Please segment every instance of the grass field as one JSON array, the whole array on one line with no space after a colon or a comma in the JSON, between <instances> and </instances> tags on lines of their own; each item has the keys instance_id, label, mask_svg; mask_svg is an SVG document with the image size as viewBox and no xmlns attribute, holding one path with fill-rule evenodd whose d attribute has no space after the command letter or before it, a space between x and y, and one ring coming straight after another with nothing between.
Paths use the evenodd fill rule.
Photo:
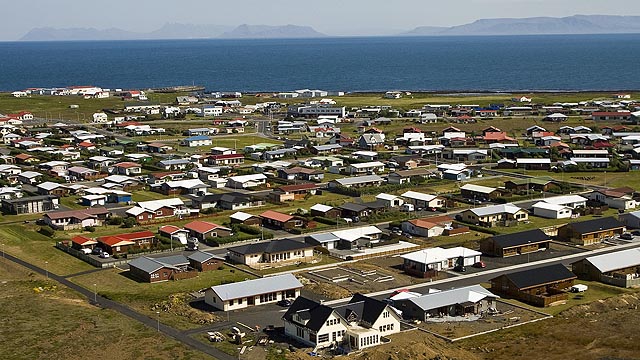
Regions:
<instances>
[{"instance_id":1,"label":"grass field","mask_svg":"<svg viewBox=\"0 0 640 360\"><path fill-rule=\"evenodd\" d=\"M192 350L173 340L160 335L155 331L113 311L94 307L74 292L45 279L7 261L0 261L0 307L4 315L0 327L2 342L0 349L0 359L85 359L89 357L104 359L203 359L205 355Z\"/></svg>"},{"instance_id":2,"label":"grass field","mask_svg":"<svg viewBox=\"0 0 640 360\"><path fill-rule=\"evenodd\" d=\"M196 278L150 284L138 282L128 277L128 271L123 271L116 269L110 269L70 278L70 280L88 289L93 289L95 283L99 294L113 300L124 303L149 316L154 316L156 311L151 308L154 304L168 300L170 295L178 293L190 293L223 283L240 281L255 278L246 273L226 266L219 270L199 273ZM165 323L182 328L196 327L200 324L191 323L187 317L163 312L162 316Z\"/></svg>"}]
</instances>

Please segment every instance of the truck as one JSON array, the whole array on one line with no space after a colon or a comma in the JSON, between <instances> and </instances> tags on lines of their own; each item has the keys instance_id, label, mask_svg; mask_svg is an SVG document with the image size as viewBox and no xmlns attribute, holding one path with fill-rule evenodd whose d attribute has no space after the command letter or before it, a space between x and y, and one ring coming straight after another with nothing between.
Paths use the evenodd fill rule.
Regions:
<instances>
[{"instance_id":1,"label":"truck","mask_svg":"<svg viewBox=\"0 0 640 360\"><path fill-rule=\"evenodd\" d=\"M194 251L198 250L198 246L199 242L197 238L193 237L191 237L187 239L186 250Z\"/></svg>"},{"instance_id":2,"label":"truck","mask_svg":"<svg viewBox=\"0 0 640 360\"><path fill-rule=\"evenodd\" d=\"M588 286L583 284L577 284L575 285L574 285L570 288L571 292L575 293L584 292L588 289Z\"/></svg>"}]
</instances>

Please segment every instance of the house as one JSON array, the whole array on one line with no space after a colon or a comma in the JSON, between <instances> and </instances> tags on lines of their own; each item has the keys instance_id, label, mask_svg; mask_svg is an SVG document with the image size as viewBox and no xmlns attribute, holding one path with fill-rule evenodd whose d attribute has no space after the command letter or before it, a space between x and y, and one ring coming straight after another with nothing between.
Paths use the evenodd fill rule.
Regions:
<instances>
[{"instance_id":1,"label":"house","mask_svg":"<svg viewBox=\"0 0 640 360\"><path fill-rule=\"evenodd\" d=\"M150 153L166 153L172 150L171 146L167 144L156 142L152 143L150 143L146 144L146 150Z\"/></svg>"},{"instance_id":2,"label":"house","mask_svg":"<svg viewBox=\"0 0 640 360\"><path fill-rule=\"evenodd\" d=\"M583 165L589 168L605 168L609 167L610 162L610 158L579 158L571 157L568 164L576 166L579 165Z\"/></svg>"},{"instance_id":3,"label":"house","mask_svg":"<svg viewBox=\"0 0 640 360\"><path fill-rule=\"evenodd\" d=\"M233 166L240 165L244 164L244 155L240 154L223 154L219 155L212 155L206 158L210 165L221 166Z\"/></svg>"},{"instance_id":4,"label":"house","mask_svg":"<svg viewBox=\"0 0 640 360\"><path fill-rule=\"evenodd\" d=\"M633 211L635 212L624 213L619 215L618 220L622 223L628 228L635 229L639 229L640 227L640 211Z\"/></svg>"},{"instance_id":5,"label":"house","mask_svg":"<svg viewBox=\"0 0 640 360\"><path fill-rule=\"evenodd\" d=\"M142 256L134 259L129 262L129 274L140 281L151 283L177 279L176 274L190 271L189 270L189 261L184 255L174 255L157 258Z\"/></svg>"},{"instance_id":6,"label":"house","mask_svg":"<svg viewBox=\"0 0 640 360\"><path fill-rule=\"evenodd\" d=\"M516 223L522 221L528 220L528 215L527 211L516 206L510 203L505 204L495 205L470 209L463 211L461 215L463 220L468 223L474 224L486 227L491 227L506 224Z\"/></svg>"},{"instance_id":7,"label":"house","mask_svg":"<svg viewBox=\"0 0 640 360\"><path fill-rule=\"evenodd\" d=\"M279 178L290 180L295 180L316 181L321 182L324 178L324 171L300 167L278 169L277 173Z\"/></svg>"},{"instance_id":8,"label":"house","mask_svg":"<svg viewBox=\"0 0 640 360\"><path fill-rule=\"evenodd\" d=\"M181 245L186 245L189 237L189 231L185 229L176 226L170 225L161 226L158 230L158 233L163 236L172 240L179 241Z\"/></svg>"},{"instance_id":9,"label":"house","mask_svg":"<svg viewBox=\"0 0 640 360\"><path fill-rule=\"evenodd\" d=\"M217 309L225 311L235 310L269 303L273 303L285 299L295 299L300 295L300 291L303 286L293 274L285 274L268 277L214 286L205 290L205 303Z\"/></svg>"},{"instance_id":10,"label":"house","mask_svg":"<svg viewBox=\"0 0 640 360\"><path fill-rule=\"evenodd\" d=\"M411 170L402 170L391 173L387 176L388 182L390 184L398 184L411 183L412 179L416 182L420 182L436 176L436 174L433 170L423 169L413 169Z\"/></svg>"},{"instance_id":11,"label":"house","mask_svg":"<svg viewBox=\"0 0 640 360\"><path fill-rule=\"evenodd\" d=\"M188 167L192 165L192 162L188 159L167 159L158 162L158 167L160 167L166 170L171 171L184 170L188 168Z\"/></svg>"},{"instance_id":12,"label":"house","mask_svg":"<svg viewBox=\"0 0 640 360\"><path fill-rule=\"evenodd\" d=\"M588 199L597 201L605 204L612 208L620 210L627 210L636 208L638 206L638 202L632 197L634 190L629 188L621 188L617 189L608 189L595 191L586 195Z\"/></svg>"},{"instance_id":13,"label":"house","mask_svg":"<svg viewBox=\"0 0 640 360\"><path fill-rule=\"evenodd\" d=\"M204 183L199 179L183 179L185 180L168 181L158 185L152 187L153 190L159 190L162 194L167 195L187 195L191 194L195 195L204 194L207 192L208 185Z\"/></svg>"},{"instance_id":14,"label":"house","mask_svg":"<svg viewBox=\"0 0 640 360\"><path fill-rule=\"evenodd\" d=\"M319 192L319 185L311 183L306 184L290 185L284 185L280 187L273 190L268 196L277 202L291 201L305 199L309 195L314 195Z\"/></svg>"},{"instance_id":15,"label":"house","mask_svg":"<svg viewBox=\"0 0 640 360\"><path fill-rule=\"evenodd\" d=\"M488 149L446 149L443 153L443 157L450 160L454 161L463 162L472 162L483 161L487 159L488 155Z\"/></svg>"},{"instance_id":16,"label":"house","mask_svg":"<svg viewBox=\"0 0 640 360\"><path fill-rule=\"evenodd\" d=\"M555 219L570 218L572 215L572 208L562 205L552 204L542 201L532 204L533 214L537 216L550 219Z\"/></svg>"},{"instance_id":17,"label":"house","mask_svg":"<svg viewBox=\"0 0 640 360\"><path fill-rule=\"evenodd\" d=\"M286 230L292 229L296 227L301 227L305 225L303 220L290 215L284 214L273 210L269 210L260 214L262 221L263 226Z\"/></svg>"},{"instance_id":18,"label":"house","mask_svg":"<svg viewBox=\"0 0 640 360\"><path fill-rule=\"evenodd\" d=\"M410 220L402 222L401 227L402 231L416 236L427 237L441 236L447 232L447 230L453 230L453 219L448 216L438 216L434 217L430 217ZM464 231L468 233L468 228Z\"/></svg>"},{"instance_id":19,"label":"house","mask_svg":"<svg viewBox=\"0 0 640 360\"><path fill-rule=\"evenodd\" d=\"M191 253L187 258L191 267L201 272L206 271L210 271L217 270L223 265L225 258L220 256L205 252L201 251L196 251Z\"/></svg>"},{"instance_id":20,"label":"house","mask_svg":"<svg viewBox=\"0 0 640 360\"><path fill-rule=\"evenodd\" d=\"M323 155L339 153L342 150L343 146L339 144L327 144L325 145L320 145L312 146L310 150L313 154L319 155Z\"/></svg>"},{"instance_id":21,"label":"house","mask_svg":"<svg viewBox=\"0 0 640 360\"><path fill-rule=\"evenodd\" d=\"M129 176L132 175L138 175L142 173L142 167L140 164L133 162L121 162L113 165L114 167L114 173L116 174Z\"/></svg>"},{"instance_id":22,"label":"house","mask_svg":"<svg viewBox=\"0 0 640 360\"><path fill-rule=\"evenodd\" d=\"M400 195L405 199L405 202L413 204L416 208L421 209L430 209L434 210L440 208L445 207L446 203L445 199L436 195L426 194L414 191L408 191Z\"/></svg>"},{"instance_id":23,"label":"house","mask_svg":"<svg viewBox=\"0 0 640 360\"><path fill-rule=\"evenodd\" d=\"M331 219L339 218L342 214L342 209L329 206L321 204L315 204L310 209L310 214L313 216L317 216L326 218Z\"/></svg>"},{"instance_id":24,"label":"house","mask_svg":"<svg viewBox=\"0 0 640 360\"><path fill-rule=\"evenodd\" d=\"M399 332L401 317L391 306L379 300L356 293L347 304L331 307L304 297L299 297L287 310L283 316L285 335L299 342L317 349L326 348L334 346L344 349L348 352L372 347L382 343L382 337Z\"/></svg>"},{"instance_id":25,"label":"house","mask_svg":"<svg viewBox=\"0 0 640 360\"><path fill-rule=\"evenodd\" d=\"M200 209L201 210L209 208L217 208L225 210L236 210L260 206L264 205L264 201L246 194L235 192L229 193L207 194L199 196L190 195L191 203L192 208Z\"/></svg>"},{"instance_id":26,"label":"house","mask_svg":"<svg viewBox=\"0 0 640 360\"><path fill-rule=\"evenodd\" d=\"M42 178L43 174L33 171L25 171L18 174L18 181L24 184L33 185L40 182L41 178Z\"/></svg>"},{"instance_id":27,"label":"house","mask_svg":"<svg viewBox=\"0 0 640 360\"><path fill-rule=\"evenodd\" d=\"M302 262L309 262L314 260L314 245L289 239L282 239L262 242L237 246L228 248L228 253L229 259L237 263L243 264L255 268L282 266L290 265Z\"/></svg>"},{"instance_id":28,"label":"house","mask_svg":"<svg viewBox=\"0 0 640 360\"><path fill-rule=\"evenodd\" d=\"M377 161L372 162L356 163L350 164L347 168L347 172L352 175L365 174L371 174L380 173L384 171L384 163Z\"/></svg>"},{"instance_id":29,"label":"house","mask_svg":"<svg viewBox=\"0 0 640 360\"><path fill-rule=\"evenodd\" d=\"M267 177L263 174L251 174L249 175L233 176L228 178L227 187L235 189L241 188L242 189L257 187L266 184Z\"/></svg>"},{"instance_id":30,"label":"house","mask_svg":"<svg viewBox=\"0 0 640 360\"><path fill-rule=\"evenodd\" d=\"M140 231L138 232L130 233L98 237L97 240L101 249L112 255L127 253L130 250L135 250L148 249L157 242L155 236L151 231Z\"/></svg>"},{"instance_id":31,"label":"house","mask_svg":"<svg viewBox=\"0 0 640 360\"><path fill-rule=\"evenodd\" d=\"M471 266L480 261L481 252L462 247L457 247L446 249L439 247L433 247L406 254L400 256L403 260L403 269L405 273L418 277L425 278L437 276L438 272L455 268L457 266Z\"/></svg>"},{"instance_id":32,"label":"house","mask_svg":"<svg viewBox=\"0 0 640 360\"><path fill-rule=\"evenodd\" d=\"M328 187L330 188L344 187L348 188L353 187L355 188L367 186L377 186L381 185L384 181L384 179L377 175L366 175L362 176L357 176L333 180L328 183Z\"/></svg>"},{"instance_id":33,"label":"house","mask_svg":"<svg viewBox=\"0 0 640 360\"><path fill-rule=\"evenodd\" d=\"M487 238L480 241L480 250L483 254L496 257L506 257L524 254L549 249L551 241L549 236L539 229L503 235L498 235Z\"/></svg>"},{"instance_id":34,"label":"house","mask_svg":"<svg viewBox=\"0 0 640 360\"><path fill-rule=\"evenodd\" d=\"M91 250L99 243L95 240L84 236L78 235L71 238L71 247L76 250L89 249Z\"/></svg>"},{"instance_id":35,"label":"house","mask_svg":"<svg viewBox=\"0 0 640 360\"><path fill-rule=\"evenodd\" d=\"M551 159L547 158L516 158L516 168L522 168L526 170L550 170L551 166Z\"/></svg>"},{"instance_id":36,"label":"house","mask_svg":"<svg viewBox=\"0 0 640 360\"><path fill-rule=\"evenodd\" d=\"M546 192L554 188L558 188L559 186L557 182L553 179L549 177L537 177L535 178L517 179L513 179L505 181L505 189L515 193L526 193L529 191L543 192L542 191Z\"/></svg>"},{"instance_id":37,"label":"house","mask_svg":"<svg viewBox=\"0 0 640 360\"><path fill-rule=\"evenodd\" d=\"M401 311L403 318L410 320L428 321L432 319L440 319L444 317L451 317L446 320L456 321L456 318L467 318L474 315L481 316L496 309L498 297L478 284L469 286L439 291L417 296L413 296L403 299L393 300L394 307Z\"/></svg>"},{"instance_id":38,"label":"house","mask_svg":"<svg viewBox=\"0 0 640 360\"><path fill-rule=\"evenodd\" d=\"M602 242L605 239L613 237L622 234L625 230L625 225L612 217L605 217L579 222L573 222L563 226L558 229L558 239L564 241L571 242L583 246L595 244Z\"/></svg>"},{"instance_id":39,"label":"house","mask_svg":"<svg viewBox=\"0 0 640 360\"><path fill-rule=\"evenodd\" d=\"M587 199L579 195L563 195L547 198L542 199L542 201L551 204L564 206L568 207L572 209L578 209L576 208L586 207Z\"/></svg>"},{"instance_id":40,"label":"house","mask_svg":"<svg viewBox=\"0 0 640 360\"><path fill-rule=\"evenodd\" d=\"M366 205L362 204L350 203L346 203L337 207L340 209L342 217L352 219L357 222L357 221L367 219L372 213L371 209L369 209Z\"/></svg>"},{"instance_id":41,"label":"house","mask_svg":"<svg viewBox=\"0 0 640 360\"><path fill-rule=\"evenodd\" d=\"M111 213L105 207L96 207L79 210L57 211L47 212L44 216L44 222L52 228L58 230L62 230L66 231L70 230L83 229L87 227L91 227L102 226L107 217Z\"/></svg>"},{"instance_id":42,"label":"house","mask_svg":"<svg viewBox=\"0 0 640 360\"><path fill-rule=\"evenodd\" d=\"M381 202L387 208L398 208L404 204L404 200L400 197L395 195L383 193L379 193L381 194L376 195L376 201Z\"/></svg>"},{"instance_id":43,"label":"house","mask_svg":"<svg viewBox=\"0 0 640 360\"><path fill-rule=\"evenodd\" d=\"M203 221L196 220L188 223L184 225L184 228L189 231L189 235L198 239L201 241L203 241L211 237L215 238L220 237L227 237L232 235L232 230L229 228L221 226L217 224Z\"/></svg>"},{"instance_id":44,"label":"house","mask_svg":"<svg viewBox=\"0 0 640 360\"><path fill-rule=\"evenodd\" d=\"M357 141L357 147L361 149L369 150L373 150L378 149L383 147L385 142L385 133L365 133L360 136Z\"/></svg>"},{"instance_id":45,"label":"house","mask_svg":"<svg viewBox=\"0 0 640 360\"><path fill-rule=\"evenodd\" d=\"M597 121L626 121L631 119L631 112L613 112L599 111L591 113L592 120Z\"/></svg>"},{"instance_id":46,"label":"house","mask_svg":"<svg viewBox=\"0 0 640 360\"><path fill-rule=\"evenodd\" d=\"M352 249L369 246L372 244L379 243L383 232L378 228L374 226L363 226L365 227L351 228L327 233L315 234L309 236L304 240L311 244L322 246L330 250L333 249Z\"/></svg>"},{"instance_id":47,"label":"house","mask_svg":"<svg viewBox=\"0 0 640 360\"><path fill-rule=\"evenodd\" d=\"M84 195L80 197L80 204L83 206L91 207L100 206L105 206L107 202L107 196L105 195L93 194L87 194L89 195Z\"/></svg>"},{"instance_id":48,"label":"house","mask_svg":"<svg viewBox=\"0 0 640 360\"><path fill-rule=\"evenodd\" d=\"M491 292L513 298L535 306L545 307L555 302L568 300L568 296L565 290L569 288L573 285L576 276L562 264L556 264L538 268L505 274L490 280L491 286Z\"/></svg>"},{"instance_id":49,"label":"house","mask_svg":"<svg viewBox=\"0 0 640 360\"><path fill-rule=\"evenodd\" d=\"M262 221L260 217L254 215L239 211L229 216L231 225L232 224L242 224L250 226L261 225Z\"/></svg>"},{"instance_id":50,"label":"house","mask_svg":"<svg viewBox=\"0 0 640 360\"><path fill-rule=\"evenodd\" d=\"M144 222L159 219L178 216L189 215L189 211L185 206L183 201L178 198L169 198L165 199L149 201L138 202L136 206L126 211L125 213L130 216L135 217L138 222Z\"/></svg>"},{"instance_id":51,"label":"house","mask_svg":"<svg viewBox=\"0 0 640 360\"><path fill-rule=\"evenodd\" d=\"M40 195L52 195L60 197L63 197L69 194L69 189L63 184L56 183L47 181L36 185L37 193Z\"/></svg>"},{"instance_id":52,"label":"house","mask_svg":"<svg viewBox=\"0 0 640 360\"><path fill-rule=\"evenodd\" d=\"M461 194L464 198L476 201L486 201L500 197L501 195L497 188L490 187L472 184L466 184L460 187Z\"/></svg>"},{"instance_id":53,"label":"house","mask_svg":"<svg viewBox=\"0 0 640 360\"><path fill-rule=\"evenodd\" d=\"M13 199L2 199L1 202L2 212L6 214L22 215L23 214L32 214L52 211L59 208L59 198L51 195L40 195L38 196L32 196Z\"/></svg>"},{"instance_id":54,"label":"house","mask_svg":"<svg viewBox=\"0 0 640 360\"><path fill-rule=\"evenodd\" d=\"M207 146L211 146L213 144L212 139L208 136L201 135L199 136L193 136L186 138L181 141L181 145L183 146L192 147Z\"/></svg>"},{"instance_id":55,"label":"house","mask_svg":"<svg viewBox=\"0 0 640 360\"><path fill-rule=\"evenodd\" d=\"M68 176L73 179L81 181L89 181L97 179L100 175L99 171L80 166L72 166L67 169Z\"/></svg>"},{"instance_id":56,"label":"house","mask_svg":"<svg viewBox=\"0 0 640 360\"><path fill-rule=\"evenodd\" d=\"M607 284L627 288L640 286L640 249L634 248L625 250L599 255L588 257L579 261L572 263L572 271L581 279L592 281L598 281Z\"/></svg>"}]
</instances>

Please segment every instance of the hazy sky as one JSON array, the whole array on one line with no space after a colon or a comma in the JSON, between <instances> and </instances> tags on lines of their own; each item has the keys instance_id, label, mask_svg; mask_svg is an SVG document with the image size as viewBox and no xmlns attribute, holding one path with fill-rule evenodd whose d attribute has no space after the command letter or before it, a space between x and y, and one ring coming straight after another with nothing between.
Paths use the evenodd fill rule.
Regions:
<instances>
[{"instance_id":1,"label":"hazy sky","mask_svg":"<svg viewBox=\"0 0 640 360\"><path fill-rule=\"evenodd\" d=\"M482 18L549 16L559 17L579 14L640 15L640 0L448 0L444 1L424 0L326 0L309 2L302 0L242 0L230 1L200 0L185 1L175 0L108 0L104 1L86 0L25 0L21 1L4 1L0 7L3 15L0 24L0 40L16 40L34 27L94 27L100 29L115 27L126 30L144 32L155 30L167 22L180 23L229 25L250 24L282 25L286 24L309 25L321 32L331 35L391 34L421 26L447 26L463 24Z\"/></svg>"}]
</instances>

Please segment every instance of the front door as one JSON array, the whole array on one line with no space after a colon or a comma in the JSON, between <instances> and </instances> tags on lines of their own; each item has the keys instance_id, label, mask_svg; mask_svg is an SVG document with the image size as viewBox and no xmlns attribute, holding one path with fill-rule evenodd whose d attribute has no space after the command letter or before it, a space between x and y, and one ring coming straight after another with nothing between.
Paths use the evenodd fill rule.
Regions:
<instances>
[{"instance_id":1,"label":"front door","mask_svg":"<svg viewBox=\"0 0 640 360\"><path fill-rule=\"evenodd\" d=\"M255 298L252 296L247 298L247 305L250 306L254 305Z\"/></svg>"}]
</instances>

